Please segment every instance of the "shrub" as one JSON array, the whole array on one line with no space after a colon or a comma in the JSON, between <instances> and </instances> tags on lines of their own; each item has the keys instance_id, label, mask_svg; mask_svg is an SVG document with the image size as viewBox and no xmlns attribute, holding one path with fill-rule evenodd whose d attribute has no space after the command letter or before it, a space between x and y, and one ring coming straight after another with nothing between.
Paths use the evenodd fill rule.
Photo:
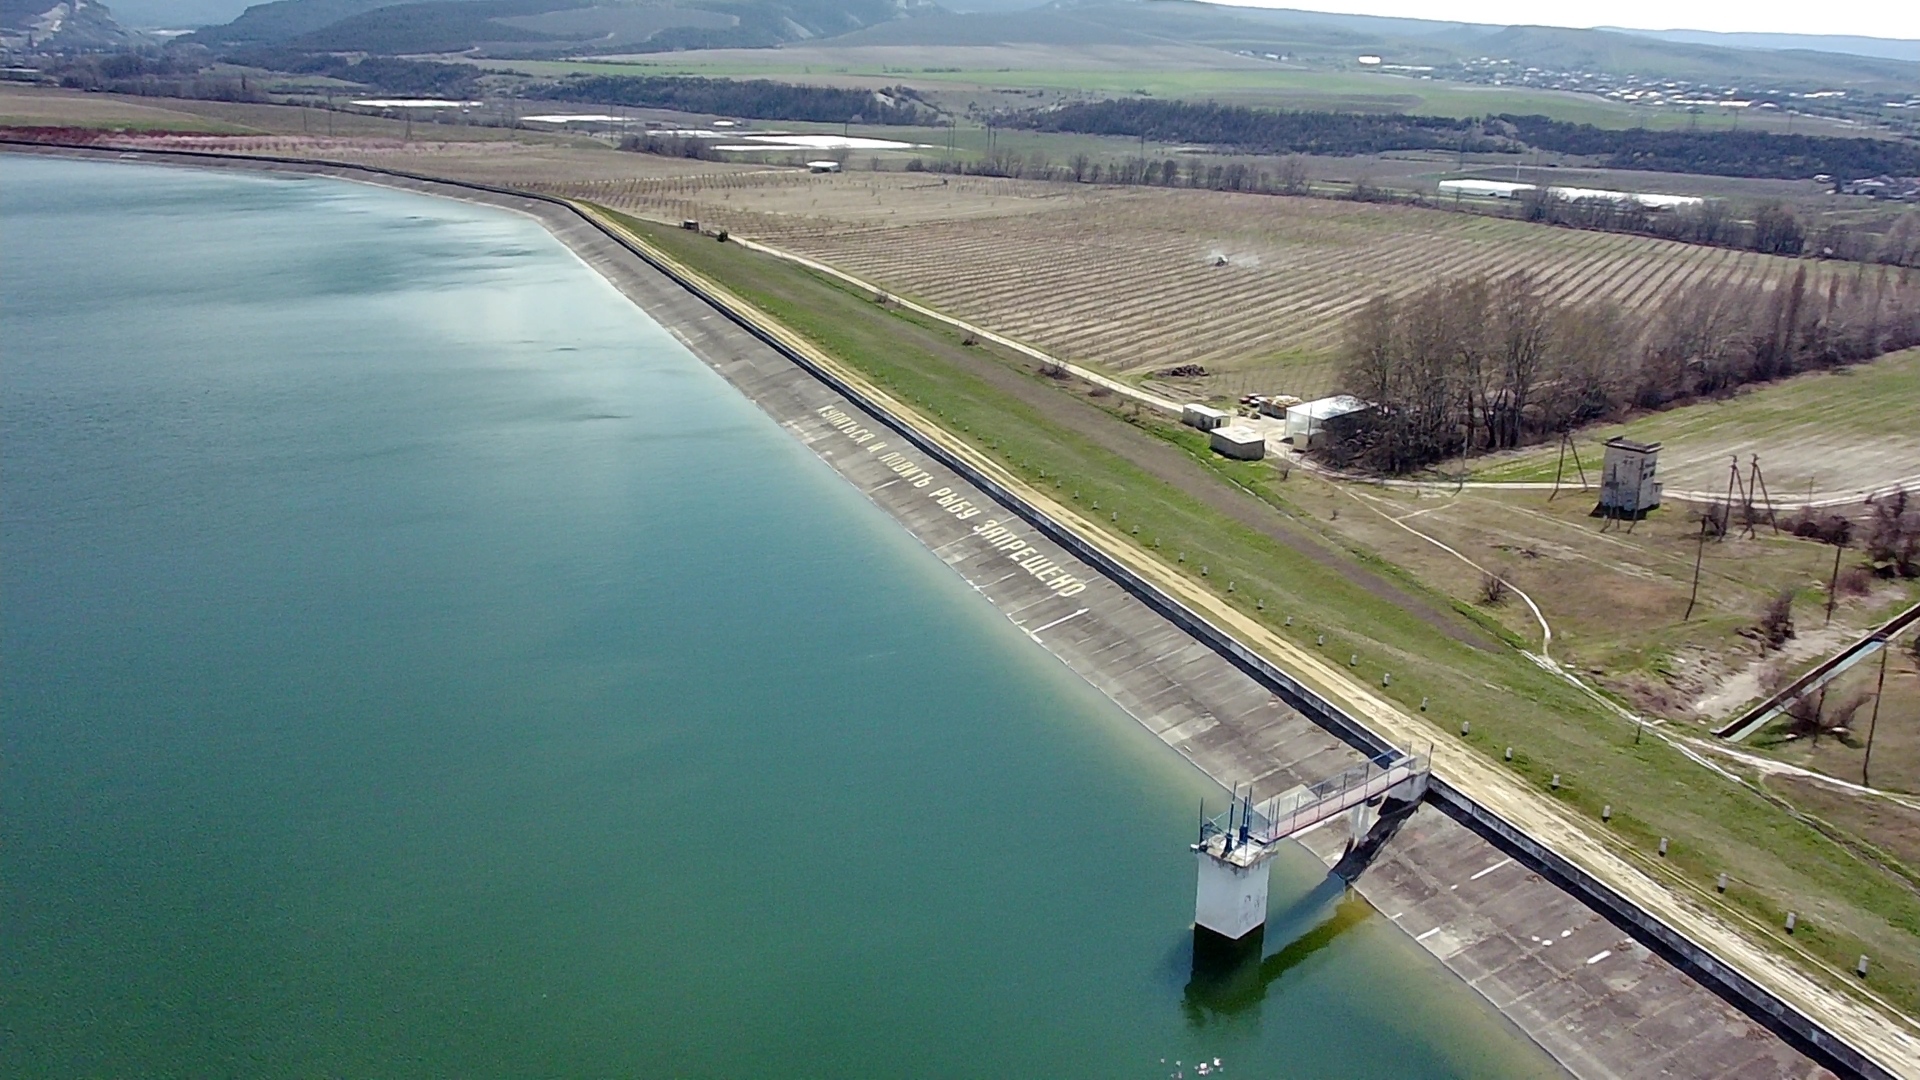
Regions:
<instances>
[{"instance_id":1,"label":"shrub","mask_svg":"<svg viewBox=\"0 0 1920 1080\"><path fill-rule=\"evenodd\" d=\"M1482 576L1480 587L1480 602L1486 606L1497 606L1505 602L1509 593L1509 585L1501 576L1487 571Z\"/></svg>"},{"instance_id":2,"label":"shrub","mask_svg":"<svg viewBox=\"0 0 1920 1080\"><path fill-rule=\"evenodd\" d=\"M1767 602L1760 616L1758 628L1762 639L1767 648L1778 649L1796 635L1792 615L1793 595L1791 589L1783 589Z\"/></svg>"},{"instance_id":3,"label":"shrub","mask_svg":"<svg viewBox=\"0 0 1920 1080\"><path fill-rule=\"evenodd\" d=\"M1869 498L1868 504L1873 513L1866 540L1867 553L1876 570L1887 576L1913 577L1920 576L1920 513L1910 508L1910 500L1904 488L1896 487L1890 494Z\"/></svg>"}]
</instances>

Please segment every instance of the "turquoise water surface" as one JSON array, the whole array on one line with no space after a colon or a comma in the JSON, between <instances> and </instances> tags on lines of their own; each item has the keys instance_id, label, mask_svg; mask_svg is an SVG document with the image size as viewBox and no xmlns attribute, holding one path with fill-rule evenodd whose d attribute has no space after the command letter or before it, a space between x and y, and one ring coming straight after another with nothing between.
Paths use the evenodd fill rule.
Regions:
<instances>
[{"instance_id":1,"label":"turquoise water surface","mask_svg":"<svg viewBox=\"0 0 1920 1080\"><path fill-rule=\"evenodd\" d=\"M1229 1077L1551 1076L1552 1064L1474 994L1297 852L1277 873L1265 961L1223 980L1191 984L1192 825L1205 778L1014 629L952 573L531 221L498 211L350 183L0 156L7 268L0 280L0 966L0 1075L24 1077L1162 1077L1219 1056Z\"/></svg>"}]
</instances>

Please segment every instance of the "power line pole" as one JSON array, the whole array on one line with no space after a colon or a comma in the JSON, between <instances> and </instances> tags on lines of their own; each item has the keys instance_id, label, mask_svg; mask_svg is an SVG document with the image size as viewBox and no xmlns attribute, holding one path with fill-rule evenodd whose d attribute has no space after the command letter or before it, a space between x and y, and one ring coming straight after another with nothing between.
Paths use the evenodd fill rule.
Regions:
<instances>
[{"instance_id":1,"label":"power line pole","mask_svg":"<svg viewBox=\"0 0 1920 1080\"><path fill-rule=\"evenodd\" d=\"M1766 488L1764 478L1756 453L1751 459L1751 476L1749 486L1749 502L1754 492L1758 492L1762 499L1773 534L1778 535L1779 531L1775 512L1771 502L1770 492Z\"/></svg>"},{"instance_id":2,"label":"power line pole","mask_svg":"<svg viewBox=\"0 0 1920 1080\"><path fill-rule=\"evenodd\" d=\"M1704 511L1701 517L1701 524L1696 553L1696 561L1693 574L1692 588L1687 609L1683 617L1683 622L1689 620L1696 603L1708 523L1707 516Z\"/></svg>"},{"instance_id":3,"label":"power line pole","mask_svg":"<svg viewBox=\"0 0 1920 1080\"><path fill-rule=\"evenodd\" d=\"M1830 625L1837 597L1837 577L1845 544L1841 543L1834 546L1836 550L1832 572L1830 578L1824 625Z\"/></svg>"},{"instance_id":4,"label":"power line pole","mask_svg":"<svg viewBox=\"0 0 1920 1080\"><path fill-rule=\"evenodd\" d=\"M1869 775L1870 760L1880 703L1886 673L1888 654L1894 646L1890 637L1883 647L1878 679L1862 765L1862 786L1870 786Z\"/></svg>"}]
</instances>

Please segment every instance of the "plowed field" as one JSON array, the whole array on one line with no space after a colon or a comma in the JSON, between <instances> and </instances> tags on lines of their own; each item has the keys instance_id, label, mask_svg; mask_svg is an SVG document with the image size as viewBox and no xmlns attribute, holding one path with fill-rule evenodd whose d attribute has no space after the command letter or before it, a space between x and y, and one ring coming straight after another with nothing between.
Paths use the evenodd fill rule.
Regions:
<instances>
[{"instance_id":1,"label":"plowed field","mask_svg":"<svg viewBox=\"0 0 1920 1080\"><path fill-rule=\"evenodd\" d=\"M899 173L812 174L769 172L694 180L658 179L567 185L555 189L662 220L689 218L810 256L1068 359L1139 377L1179 364L1198 363L1213 373L1185 393L1281 392L1312 396L1336 389L1335 357L1347 314L1377 292L1405 293L1443 276L1532 270L1555 297L1609 300L1641 313L1678 287L1712 281L1784 280L1805 265L1823 289L1820 264L1624 235L1570 230L1437 210L1186 190L1101 187Z\"/></svg>"}]
</instances>

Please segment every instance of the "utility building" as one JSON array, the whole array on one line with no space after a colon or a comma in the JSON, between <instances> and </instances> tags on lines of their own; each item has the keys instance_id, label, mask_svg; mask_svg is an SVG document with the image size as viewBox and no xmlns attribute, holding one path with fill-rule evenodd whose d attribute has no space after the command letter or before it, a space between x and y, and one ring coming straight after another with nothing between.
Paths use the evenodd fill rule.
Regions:
<instances>
[{"instance_id":1,"label":"utility building","mask_svg":"<svg viewBox=\"0 0 1920 1080\"><path fill-rule=\"evenodd\" d=\"M1259 429L1243 425L1234 425L1212 429L1210 433L1211 448L1223 456L1240 460L1259 460L1265 456L1265 436Z\"/></svg>"},{"instance_id":2,"label":"utility building","mask_svg":"<svg viewBox=\"0 0 1920 1080\"><path fill-rule=\"evenodd\" d=\"M1287 408L1285 414L1285 436L1296 448L1306 449L1325 434L1329 421L1364 410L1368 407L1365 401L1350 395L1339 395L1301 403Z\"/></svg>"},{"instance_id":3,"label":"utility building","mask_svg":"<svg viewBox=\"0 0 1920 1080\"><path fill-rule=\"evenodd\" d=\"M1655 479L1660 443L1643 443L1622 437L1613 437L1605 443L1602 484L1599 502L1592 516L1638 520L1660 505L1663 485Z\"/></svg>"},{"instance_id":4,"label":"utility building","mask_svg":"<svg viewBox=\"0 0 1920 1080\"><path fill-rule=\"evenodd\" d=\"M1182 422L1203 431L1210 431L1226 425L1233 417L1232 413L1197 403L1190 403L1182 407Z\"/></svg>"}]
</instances>

